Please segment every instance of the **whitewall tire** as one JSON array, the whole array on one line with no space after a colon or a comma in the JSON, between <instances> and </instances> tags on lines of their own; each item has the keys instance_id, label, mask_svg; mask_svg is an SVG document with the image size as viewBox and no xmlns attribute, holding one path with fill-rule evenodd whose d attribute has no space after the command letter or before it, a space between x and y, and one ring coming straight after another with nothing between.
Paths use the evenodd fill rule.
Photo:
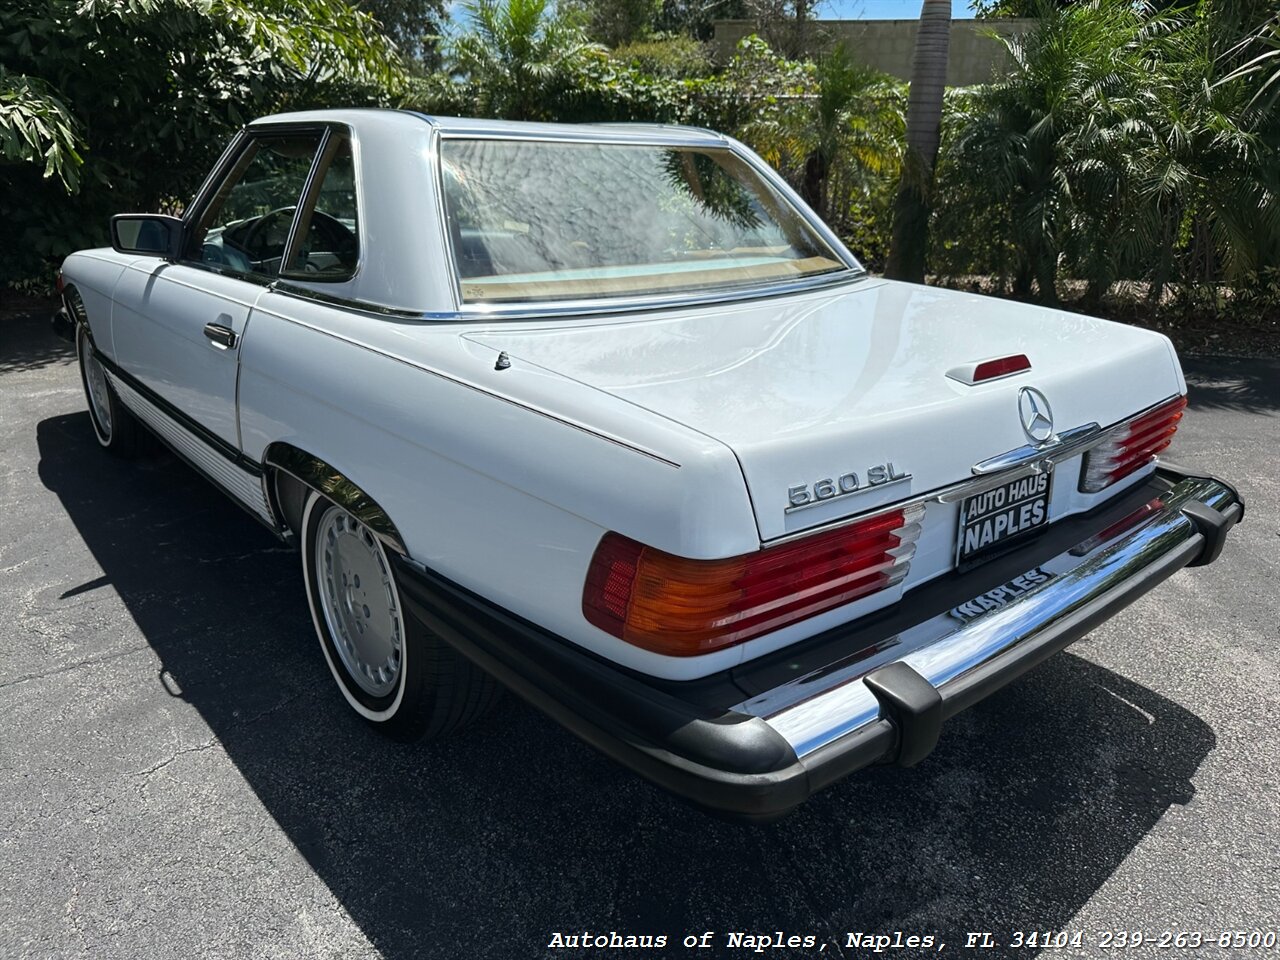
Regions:
<instances>
[{"instance_id":1,"label":"whitewall tire","mask_svg":"<svg viewBox=\"0 0 1280 960\"><path fill-rule=\"evenodd\" d=\"M93 431L100 446L117 456L132 457L141 450L143 428L125 407L112 387L103 364L96 354L88 328L78 323L76 331L77 358Z\"/></svg>"},{"instance_id":2,"label":"whitewall tire","mask_svg":"<svg viewBox=\"0 0 1280 960\"><path fill-rule=\"evenodd\" d=\"M430 631L405 609L387 546L366 526L336 503L314 491L309 494L302 515L300 537L304 580L311 617L326 662L343 698L357 714L387 735L403 740L437 737L465 725L486 711L499 696L497 683Z\"/></svg>"}]
</instances>

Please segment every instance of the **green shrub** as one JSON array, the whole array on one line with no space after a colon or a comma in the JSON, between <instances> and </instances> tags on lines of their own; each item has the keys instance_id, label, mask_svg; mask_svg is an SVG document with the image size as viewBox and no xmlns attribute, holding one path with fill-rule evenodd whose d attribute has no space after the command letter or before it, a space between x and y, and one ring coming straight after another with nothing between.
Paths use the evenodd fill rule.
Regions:
<instances>
[{"instance_id":1,"label":"green shrub","mask_svg":"<svg viewBox=\"0 0 1280 960\"><path fill-rule=\"evenodd\" d=\"M404 76L393 51L366 16L340 0L82 0L10 0L0 7L0 142L5 150L0 191L0 285L26 280L50 281L53 266L74 249L105 243L108 216L119 211L177 209L188 200L233 131L255 116L308 107L377 104L397 95Z\"/></svg>"}]
</instances>

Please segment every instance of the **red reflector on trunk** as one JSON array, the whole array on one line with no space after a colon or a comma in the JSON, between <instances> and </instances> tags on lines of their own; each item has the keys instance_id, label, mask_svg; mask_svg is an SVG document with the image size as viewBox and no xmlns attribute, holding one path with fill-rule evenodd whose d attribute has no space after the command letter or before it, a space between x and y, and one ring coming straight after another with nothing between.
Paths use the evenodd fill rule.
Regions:
<instances>
[{"instance_id":1,"label":"red reflector on trunk","mask_svg":"<svg viewBox=\"0 0 1280 960\"><path fill-rule=\"evenodd\" d=\"M899 583L906 576L919 534L923 507L918 506L881 514L870 519L741 556L716 560L691 560L665 553L613 532L605 535L594 553L584 586L583 613L589 622L616 637L643 648L669 656L692 656L734 645L826 611Z\"/></svg>"},{"instance_id":2,"label":"red reflector on trunk","mask_svg":"<svg viewBox=\"0 0 1280 960\"><path fill-rule=\"evenodd\" d=\"M1032 367L1028 358L1024 353L985 361L976 365L973 374L973 382L980 382L1028 370Z\"/></svg>"}]
</instances>

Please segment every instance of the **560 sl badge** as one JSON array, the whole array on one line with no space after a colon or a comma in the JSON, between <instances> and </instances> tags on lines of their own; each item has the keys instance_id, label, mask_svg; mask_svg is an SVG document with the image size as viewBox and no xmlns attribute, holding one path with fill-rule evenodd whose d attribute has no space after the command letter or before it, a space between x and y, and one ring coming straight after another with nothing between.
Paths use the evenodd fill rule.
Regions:
<instances>
[{"instance_id":1,"label":"560 sl badge","mask_svg":"<svg viewBox=\"0 0 1280 960\"><path fill-rule=\"evenodd\" d=\"M785 508L786 513L816 505L836 499L865 492L872 489L910 480L913 475L898 468L891 462L870 466L863 477L852 471L835 478L818 479L811 484L799 484L788 487L789 505Z\"/></svg>"}]
</instances>

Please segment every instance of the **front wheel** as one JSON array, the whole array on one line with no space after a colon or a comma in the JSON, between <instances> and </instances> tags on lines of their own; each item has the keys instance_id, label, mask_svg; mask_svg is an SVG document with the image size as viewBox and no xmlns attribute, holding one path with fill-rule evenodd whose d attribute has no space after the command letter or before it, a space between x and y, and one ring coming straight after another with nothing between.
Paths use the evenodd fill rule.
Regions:
<instances>
[{"instance_id":1,"label":"front wheel","mask_svg":"<svg viewBox=\"0 0 1280 960\"><path fill-rule=\"evenodd\" d=\"M79 367L95 435L100 445L114 455L127 458L134 456L140 451L142 442L141 427L131 413L126 409L108 380L104 366L96 354L87 329L82 325L78 325L76 339Z\"/></svg>"},{"instance_id":2,"label":"front wheel","mask_svg":"<svg viewBox=\"0 0 1280 960\"><path fill-rule=\"evenodd\" d=\"M403 606L399 588L384 545L371 530L343 508L314 491L307 500L302 519L302 563L311 616L324 656L345 700L360 716L394 739L407 740L440 737L480 717L496 700L500 691L495 681L416 620Z\"/></svg>"}]
</instances>

